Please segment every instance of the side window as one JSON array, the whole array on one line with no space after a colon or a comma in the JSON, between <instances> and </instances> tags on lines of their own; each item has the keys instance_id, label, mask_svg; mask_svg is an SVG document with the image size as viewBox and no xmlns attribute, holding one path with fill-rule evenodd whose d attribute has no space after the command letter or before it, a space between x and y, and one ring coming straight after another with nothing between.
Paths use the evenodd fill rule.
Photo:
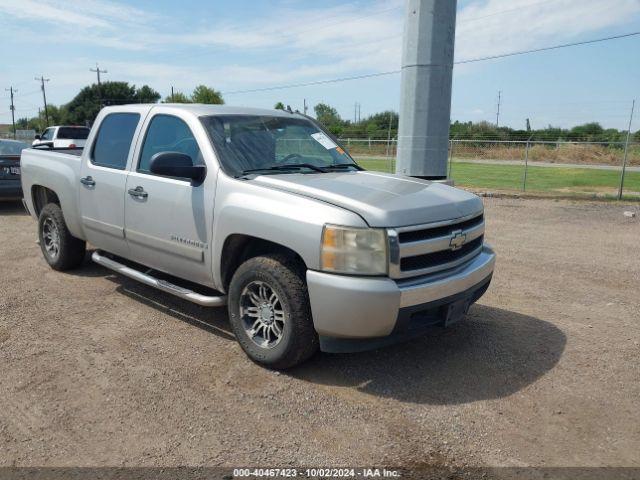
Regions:
<instances>
[{"instance_id":1,"label":"side window","mask_svg":"<svg viewBox=\"0 0 640 480\"><path fill-rule=\"evenodd\" d=\"M135 130L140 119L140 115L136 113L113 113L106 116L101 122L97 136L93 146L91 158L93 164L106 167L123 170L126 166L127 159Z\"/></svg>"},{"instance_id":2,"label":"side window","mask_svg":"<svg viewBox=\"0 0 640 480\"><path fill-rule=\"evenodd\" d=\"M54 129L53 128L49 128L45 130L41 136L41 140L51 140L53 136Z\"/></svg>"},{"instance_id":3,"label":"side window","mask_svg":"<svg viewBox=\"0 0 640 480\"><path fill-rule=\"evenodd\" d=\"M137 169L137 171L149 173L151 158L157 153L169 151L183 153L190 156L194 165L200 165L204 164L198 144L190 129L184 121L174 116L160 114L153 117L148 127L145 137Z\"/></svg>"}]
</instances>

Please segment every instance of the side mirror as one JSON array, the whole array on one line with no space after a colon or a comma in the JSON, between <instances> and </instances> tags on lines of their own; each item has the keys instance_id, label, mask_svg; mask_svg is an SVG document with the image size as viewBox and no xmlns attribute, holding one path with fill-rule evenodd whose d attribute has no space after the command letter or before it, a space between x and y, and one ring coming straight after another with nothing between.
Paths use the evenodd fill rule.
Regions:
<instances>
[{"instance_id":1,"label":"side mirror","mask_svg":"<svg viewBox=\"0 0 640 480\"><path fill-rule=\"evenodd\" d=\"M35 136L35 140L39 140L41 139L41 135L37 134Z\"/></svg>"},{"instance_id":2,"label":"side mirror","mask_svg":"<svg viewBox=\"0 0 640 480\"><path fill-rule=\"evenodd\" d=\"M150 172L159 175L191 179L193 181L199 183L203 181L206 175L206 167L203 165L194 165L190 156L179 152L161 152L151 156L150 167Z\"/></svg>"}]
</instances>

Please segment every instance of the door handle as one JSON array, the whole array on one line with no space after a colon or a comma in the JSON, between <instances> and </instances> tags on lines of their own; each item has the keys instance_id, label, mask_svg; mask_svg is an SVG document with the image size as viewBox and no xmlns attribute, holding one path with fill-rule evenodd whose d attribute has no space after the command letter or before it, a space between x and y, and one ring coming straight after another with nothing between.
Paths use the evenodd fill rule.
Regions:
<instances>
[{"instance_id":1,"label":"door handle","mask_svg":"<svg viewBox=\"0 0 640 480\"><path fill-rule=\"evenodd\" d=\"M96 183L91 176L88 176L80 178L80 181L83 185L88 186L95 186Z\"/></svg>"},{"instance_id":2,"label":"door handle","mask_svg":"<svg viewBox=\"0 0 640 480\"><path fill-rule=\"evenodd\" d=\"M144 191L143 187L142 186L138 186L136 187L128 190L129 195L139 198L146 198L148 197L148 193Z\"/></svg>"}]
</instances>

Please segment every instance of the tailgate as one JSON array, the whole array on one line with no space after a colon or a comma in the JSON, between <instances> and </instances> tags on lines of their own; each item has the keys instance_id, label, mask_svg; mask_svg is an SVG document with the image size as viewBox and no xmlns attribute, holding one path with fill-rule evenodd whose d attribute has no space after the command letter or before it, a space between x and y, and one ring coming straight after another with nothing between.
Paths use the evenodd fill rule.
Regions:
<instances>
[{"instance_id":1,"label":"tailgate","mask_svg":"<svg viewBox=\"0 0 640 480\"><path fill-rule=\"evenodd\" d=\"M0 180L15 180L20 179L20 157L16 155L0 155Z\"/></svg>"}]
</instances>

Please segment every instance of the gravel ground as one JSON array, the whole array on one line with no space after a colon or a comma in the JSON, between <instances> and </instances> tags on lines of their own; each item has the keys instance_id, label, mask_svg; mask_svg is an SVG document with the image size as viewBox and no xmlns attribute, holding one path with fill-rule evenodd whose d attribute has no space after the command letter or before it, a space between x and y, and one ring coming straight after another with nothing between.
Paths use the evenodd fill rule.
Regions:
<instances>
[{"instance_id":1,"label":"gravel ground","mask_svg":"<svg viewBox=\"0 0 640 480\"><path fill-rule=\"evenodd\" d=\"M224 309L203 309L117 276L90 262L73 273L56 273L47 267L35 242L35 224L17 204L0 204L0 392L0 465L47 466L304 465L308 466L373 465L410 466L438 465L545 466L640 466L639 353L640 218L623 217L623 210L640 211L637 205L541 200L486 198L487 238L500 255L493 284L463 323L415 341L374 352L346 355L320 355L293 371L280 374L252 365L232 338Z\"/></svg>"}]
</instances>

